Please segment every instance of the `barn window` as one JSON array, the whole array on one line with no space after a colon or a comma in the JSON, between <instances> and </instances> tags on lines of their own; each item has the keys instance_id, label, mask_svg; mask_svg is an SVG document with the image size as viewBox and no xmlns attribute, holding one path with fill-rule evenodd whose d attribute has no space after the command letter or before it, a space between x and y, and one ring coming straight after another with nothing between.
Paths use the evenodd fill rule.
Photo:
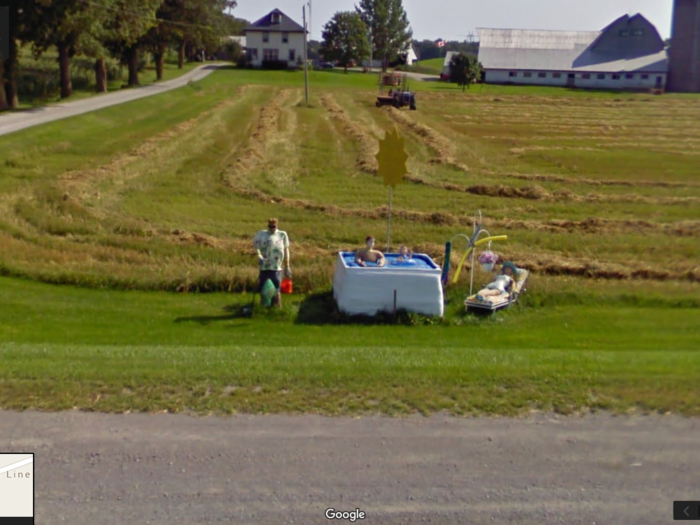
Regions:
<instances>
[{"instance_id":1,"label":"barn window","mask_svg":"<svg viewBox=\"0 0 700 525\"><path fill-rule=\"evenodd\" d=\"M622 37L628 37L629 35L629 31L624 29L619 31L619 36Z\"/></svg>"},{"instance_id":2,"label":"barn window","mask_svg":"<svg viewBox=\"0 0 700 525\"><path fill-rule=\"evenodd\" d=\"M509 71L509 77L517 77L517 72L515 72L511 71L510 73Z\"/></svg>"},{"instance_id":3,"label":"barn window","mask_svg":"<svg viewBox=\"0 0 700 525\"><path fill-rule=\"evenodd\" d=\"M627 79L634 79L634 74L628 73L627 73L625 77Z\"/></svg>"},{"instance_id":4,"label":"barn window","mask_svg":"<svg viewBox=\"0 0 700 525\"><path fill-rule=\"evenodd\" d=\"M612 77L613 80L618 80L620 79L620 75L618 74L613 74Z\"/></svg>"},{"instance_id":5,"label":"barn window","mask_svg":"<svg viewBox=\"0 0 700 525\"><path fill-rule=\"evenodd\" d=\"M642 77L641 75L642 80L648 80L649 76L648 74L642 74Z\"/></svg>"},{"instance_id":6,"label":"barn window","mask_svg":"<svg viewBox=\"0 0 700 525\"><path fill-rule=\"evenodd\" d=\"M282 42L284 43L288 43L289 39L289 33L287 32L283 32L282 35Z\"/></svg>"},{"instance_id":7,"label":"barn window","mask_svg":"<svg viewBox=\"0 0 700 525\"><path fill-rule=\"evenodd\" d=\"M606 76L605 74L598 74L596 79L603 80L607 77Z\"/></svg>"},{"instance_id":8,"label":"barn window","mask_svg":"<svg viewBox=\"0 0 700 525\"><path fill-rule=\"evenodd\" d=\"M538 75L539 78L546 78L547 74L544 72L539 72Z\"/></svg>"},{"instance_id":9,"label":"barn window","mask_svg":"<svg viewBox=\"0 0 700 525\"><path fill-rule=\"evenodd\" d=\"M561 73L553 73L553 78L561 78Z\"/></svg>"},{"instance_id":10,"label":"barn window","mask_svg":"<svg viewBox=\"0 0 700 525\"><path fill-rule=\"evenodd\" d=\"M591 77L591 75L587 73L584 73L582 76L583 79L590 79Z\"/></svg>"},{"instance_id":11,"label":"barn window","mask_svg":"<svg viewBox=\"0 0 700 525\"><path fill-rule=\"evenodd\" d=\"M640 37L644 35L644 30L642 29L634 29L631 34L636 37Z\"/></svg>"},{"instance_id":12,"label":"barn window","mask_svg":"<svg viewBox=\"0 0 700 525\"><path fill-rule=\"evenodd\" d=\"M524 75L524 77L529 78L533 75L532 74L531 72L525 72Z\"/></svg>"}]
</instances>

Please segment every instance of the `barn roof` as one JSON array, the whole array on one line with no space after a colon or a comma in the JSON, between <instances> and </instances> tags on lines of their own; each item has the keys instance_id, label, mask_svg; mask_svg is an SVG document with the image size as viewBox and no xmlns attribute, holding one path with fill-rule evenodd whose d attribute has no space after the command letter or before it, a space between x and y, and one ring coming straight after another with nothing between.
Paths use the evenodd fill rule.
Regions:
<instances>
[{"instance_id":1,"label":"barn roof","mask_svg":"<svg viewBox=\"0 0 700 525\"><path fill-rule=\"evenodd\" d=\"M619 18L601 31L566 31L477 28L480 41L479 60L485 69L552 71L611 72L638 71L667 72L667 54L655 28L641 14L630 17L626 15ZM635 40L628 38L618 44L613 40L616 35L615 31L629 26L649 28L646 37Z\"/></svg>"}]
</instances>

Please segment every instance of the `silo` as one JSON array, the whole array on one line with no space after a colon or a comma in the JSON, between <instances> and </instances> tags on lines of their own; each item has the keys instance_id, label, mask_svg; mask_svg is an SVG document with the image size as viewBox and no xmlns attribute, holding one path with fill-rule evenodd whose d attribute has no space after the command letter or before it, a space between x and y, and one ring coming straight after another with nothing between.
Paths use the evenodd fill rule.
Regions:
<instances>
[{"instance_id":1,"label":"silo","mask_svg":"<svg viewBox=\"0 0 700 525\"><path fill-rule=\"evenodd\" d=\"M669 52L669 69L668 90L676 92L693 92L700 93L700 0L674 0L674 8L671 46Z\"/></svg>"}]
</instances>

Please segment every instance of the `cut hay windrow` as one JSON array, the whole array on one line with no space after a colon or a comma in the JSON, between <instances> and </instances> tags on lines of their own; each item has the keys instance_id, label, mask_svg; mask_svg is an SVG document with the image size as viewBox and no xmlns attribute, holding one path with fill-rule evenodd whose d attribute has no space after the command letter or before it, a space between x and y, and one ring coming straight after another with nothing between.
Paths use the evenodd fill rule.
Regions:
<instances>
[{"instance_id":1,"label":"cut hay windrow","mask_svg":"<svg viewBox=\"0 0 700 525\"><path fill-rule=\"evenodd\" d=\"M700 221L684 221L666 224L639 220L616 220L589 218L581 221L561 220L535 221L531 220L491 219L485 221L485 226L514 230L539 231L555 233L582 233L595 234L619 232L624 233L655 233L683 237L700 236ZM305 200L274 196L257 189L230 186L238 195L261 202L280 204L287 207L323 213L334 216L383 220L388 217L388 208L384 206L371 210L354 208L350 209L332 205L316 204ZM435 225L447 225L472 226L472 217L444 212L420 212L408 210L392 209L392 216L401 219Z\"/></svg>"},{"instance_id":2,"label":"cut hay windrow","mask_svg":"<svg viewBox=\"0 0 700 525\"><path fill-rule=\"evenodd\" d=\"M199 124L217 115L222 115L222 111L241 103L243 99L243 95L251 86L239 86L236 91L235 95L193 118L178 124L169 129L146 140L138 146L115 158L107 164L99 167L65 172L58 179L68 184L72 181L105 178L109 178L117 174L127 165L134 161L143 159L163 151L164 147L171 143L174 138L183 138L187 133L196 129Z\"/></svg>"},{"instance_id":3,"label":"cut hay windrow","mask_svg":"<svg viewBox=\"0 0 700 525\"><path fill-rule=\"evenodd\" d=\"M259 167L264 164L269 143L272 141L278 129L280 118L283 111L283 107L289 100L294 90L286 89L273 95L271 100L261 107L255 120L252 125L252 131L243 148L235 151L230 169L226 170L225 176L228 180L232 177L243 178Z\"/></svg>"},{"instance_id":4,"label":"cut hay windrow","mask_svg":"<svg viewBox=\"0 0 700 525\"><path fill-rule=\"evenodd\" d=\"M564 177L555 175L535 174L513 174L515 173L499 174L491 171L488 175L499 176L522 180L550 182L570 184L580 184L596 186L614 186L633 187L637 186L650 187L676 188L693 187L700 187L700 183L686 182L648 181L643 180L637 181L613 180L601 180L584 178Z\"/></svg>"},{"instance_id":5,"label":"cut hay windrow","mask_svg":"<svg viewBox=\"0 0 700 525\"><path fill-rule=\"evenodd\" d=\"M442 164L451 166L465 172L470 171L467 166L457 161L456 156L456 149L453 143L434 129L430 127L415 121L396 108L388 107L386 109L390 117L396 122L409 129L429 148L437 153L437 157L428 162L435 164Z\"/></svg>"},{"instance_id":6,"label":"cut hay windrow","mask_svg":"<svg viewBox=\"0 0 700 525\"><path fill-rule=\"evenodd\" d=\"M333 96L327 93L323 93L320 97L322 105L331 116L334 119L339 123L344 133L356 141L359 145L359 152L357 164L362 171L372 174L376 174L378 167L376 158L376 154L378 150L378 143L376 138L371 134L364 130L356 123L352 120L344 109L338 105Z\"/></svg>"},{"instance_id":7,"label":"cut hay windrow","mask_svg":"<svg viewBox=\"0 0 700 525\"><path fill-rule=\"evenodd\" d=\"M563 189L551 192L540 186L515 187L500 185L485 185L463 186L452 183L435 182L408 175L403 180L416 184L452 191L492 197L518 199L537 200L559 202L563 201L580 202L626 202L663 205L694 204L700 202L700 197L653 197L630 194L615 195L589 194L582 196L574 193L567 189Z\"/></svg>"}]
</instances>

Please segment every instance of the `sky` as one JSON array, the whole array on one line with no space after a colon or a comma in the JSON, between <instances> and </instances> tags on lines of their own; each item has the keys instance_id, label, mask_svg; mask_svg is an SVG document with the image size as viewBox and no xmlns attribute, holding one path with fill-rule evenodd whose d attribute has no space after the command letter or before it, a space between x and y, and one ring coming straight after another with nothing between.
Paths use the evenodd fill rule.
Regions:
<instances>
[{"instance_id":1,"label":"sky","mask_svg":"<svg viewBox=\"0 0 700 525\"><path fill-rule=\"evenodd\" d=\"M476 27L493 28L569 30L593 31L602 29L621 15L641 13L654 24L664 40L670 36L673 0L443 0L402 0L416 40L443 38L447 40L465 40L471 31L475 33ZM254 22L276 7L296 21L302 24L302 8L305 4L304 0L238 0L238 5L231 14ZM321 40L322 26L338 11L352 10L359 0L312 0L311 39Z\"/></svg>"}]
</instances>

